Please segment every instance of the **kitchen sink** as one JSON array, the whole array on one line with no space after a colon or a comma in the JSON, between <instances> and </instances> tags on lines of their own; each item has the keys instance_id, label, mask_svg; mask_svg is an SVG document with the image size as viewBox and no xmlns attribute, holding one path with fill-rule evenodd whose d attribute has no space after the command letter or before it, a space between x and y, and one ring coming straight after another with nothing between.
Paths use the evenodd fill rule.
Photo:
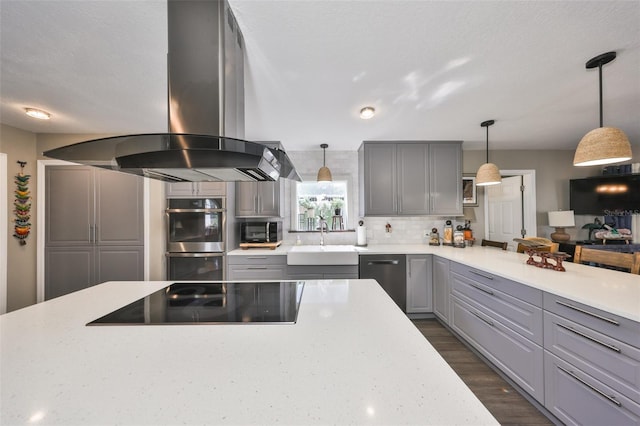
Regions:
<instances>
[{"instance_id":1,"label":"kitchen sink","mask_svg":"<svg viewBox=\"0 0 640 426\"><path fill-rule=\"evenodd\" d=\"M351 245L302 245L300 246L294 246L287 252L287 265L358 265L358 252L355 246Z\"/></svg>"}]
</instances>

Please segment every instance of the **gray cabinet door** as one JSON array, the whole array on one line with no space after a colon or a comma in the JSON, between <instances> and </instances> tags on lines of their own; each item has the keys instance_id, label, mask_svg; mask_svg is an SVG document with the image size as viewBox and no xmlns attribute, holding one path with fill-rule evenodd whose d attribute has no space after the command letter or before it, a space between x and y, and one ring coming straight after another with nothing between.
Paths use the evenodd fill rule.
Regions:
<instances>
[{"instance_id":1,"label":"gray cabinet door","mask_svg":"<svg viewBox=\"0 0 640 426\"><path fill-rule=\"evenodd\" d=\"M95 278L94 280L95 284L110 281L141 281L144 279L142 266L144 262L144 246L98 246L95 250Z\"/></svg>"},{"instance_id":2,"label":"gray cabinet door","mask_svg":"<svg viewBox=\"0 0 640 426\"><path fill-rule=\"evenodd\" d=\"M236 182L236 195L235 199L236 217L280 217L282 213L280 193L282 182L279 180L271 182Z\"/></svg>"},{"instance_id":3,"label":"gray cabinet door","mask_svg":"<svg viewBox=\"0 0 640 426\"><path fill-rule=\"evenodd\" d=\"M45 243L45 299L59 296L109 280L142 280L144 268L143 201L143 178L90 167L74 166L48 166L46 170L45 188L46 192Z\"/></svg>"},{"instance_id":4,"label":"gray cabinet door","mask_svg":"<svg viewBox=\"0 0 640 426\"><path fill-rule=\"evenodd\" d=\"M395 215L398 213L397 198L397 171L396 144L391 143L387 144L367 144L364 148L363 181L364 185L364 213L367 215Z\"/></svg>"},{"instance_id":5,"label":"gray cabinet door","mask_svg":"<svg viewBox=\"0 0 640 426\"><path fill-rule=\"evenodd\" d=\"M213 182L183 182L167 183L165 188L166 198L187 198L196 197L219 196L224 196L226 193L226 183L217 181Z\"/></svg>"},{"instance_id":6,"label":"gray cabinet door","mask_svg":"<svg viewBox=\"0 0 640 426\"><path fill-rule=\"evenodd\" d=\"M432 255L407 255L406 259L407 263L407 288L406 313L431 313L433 308L432 299Z\"/></svg>"},{"instance_id":7,"label":"gray cabinet door","mask_svg":"<svg viewBox=\"0 0 640 426\"><path fill-rule=\"evenodd\" d=\"M281 216L280 191L281 180L270 182L257 182L258 198L258 213L263 216L268 217L277 217Z\"/></svg>"},{"instance_id":8,"label":"gray cabinet door","mask_svg":"<svg viewBox=\"0 0 640 426\"><path fill-rule=\"evenodd\" d=\"M450 295L449 272L449 260L434 255L433 264L433 301L434 305L433 310L435 315L448 324L449 318L449 303Z\"/></svg>"},{"instance_id":9,"label":"gray cabinet door","mask_svg":"<svg viewBox=\"0 0 640 426\"><path fill-rule=\"evenodd\" d=\"M235 197L235 211L237 217L247 217L255 215L257 211L257 200L258 196L257 191L257 182L236 182L235 185L236 192Z\"/></svg>"},{"instance_id":10,"label":"gray cabinet door","mask_svg":"<svg viewBox=\"0 0 640 426\"><path fill-rule=\"evenodd\" d=\"M176 182L172 183L167 183L165 191L166 191L166 197L170 198L173 197L177 198L182 197L193 197L195 194L195 190L194 186L192 182Z\"/></svg>"},{"instance_id":11,"label":"gray cabinet door","mask_svg":"<svg viewBox=\"0 0 640 426\"><path fill-rule=\"evenodd\" d=\"M397 147L398 198L397 203L398 206L397 213L401 215L422 215L429 214L429 145L425 144L405 144L399 143Z\"/></svg>"},{"instance_id":12,"label":"gray cabinet door","mask_svg":"<svg viewBox=\"0 0 640 426\"><path fill-rule=\"evenodd\" d=\"M96 214L95 219L95 243L99 245L144 245L143 215L139 213L143 212L143 180L138 176L106 170L96 170L95 191Z\"/></svg>"},{"instance_id":13,"label":"gray cabinet door","mask_svg":"<svg viewBox=\"0 0 640 426\"><path fill-rule=\"evenodd\" d=\"M429 191L431 195L430 210L430 214L436 215L459 215L463 214L462 205L462 156L461 143L431 143L429 146Z\"/></svg>"},{"instance_id":14,"label":"gray cabinet door","mask_svg":"<svg viewBox=\"0 0 640 426\"><path fill-rule=\"evenodd\" d=\"M87 167L69 166L46 167L45 180L45 197L46 203L45 207L47 223L45 245L50 246L64 246L87 245L92 243L94 236L93 170Z\"/></svg>"},{"instance_id":15,"label":"gray cabinet door","mask_svg":"<svg viewBox=\"0 0 640 426\"><path fill-rule=\"evenodd\" d=\"M94 284L94 246L88 246L54 247L45 248L45 300L47 300L89 287Z\"/></svg>"}]
</instances>

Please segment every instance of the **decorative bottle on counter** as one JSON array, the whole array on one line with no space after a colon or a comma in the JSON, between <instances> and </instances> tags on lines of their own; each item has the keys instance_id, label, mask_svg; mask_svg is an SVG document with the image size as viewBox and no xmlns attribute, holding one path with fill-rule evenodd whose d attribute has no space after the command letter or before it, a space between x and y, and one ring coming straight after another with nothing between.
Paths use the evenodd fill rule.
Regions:
<instances>
[{"instance_id":1,"label":"decorative bottle on counter","mask_svg":"<svg viewBox=\"0 0 640 426\"><path fill-rule=\"evenodd\" d=\"M454 232L453 243L454 247L460 248L464 248L465 246L465 242L464 233L462 229L459 229Z\"/></svg>"},{"instance_id":2,"label":"decorative bottle on counter","mask_svg":"<svg viewBox=\"0 0 640 426\"><path fill-rule=\"evenodd\" d=\"M443 245L449 245L449 246L453 245L453 229L451 220L447 220L444 227L443 236Z\"/></svg>"}]
</instances>

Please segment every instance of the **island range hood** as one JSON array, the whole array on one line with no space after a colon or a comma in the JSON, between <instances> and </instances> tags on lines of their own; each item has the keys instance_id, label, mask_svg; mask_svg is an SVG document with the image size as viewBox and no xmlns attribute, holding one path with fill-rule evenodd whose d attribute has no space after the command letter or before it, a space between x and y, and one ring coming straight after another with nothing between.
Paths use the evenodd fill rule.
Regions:
<instances>
[{"instance_id":1,"label":"island range hood","mask_svg":"<svg viewBox=\"0 0 640 426\"><path fill-rule=\"evenodd\" d=\"M44 156L124 172L171 182L190 181L272 181L281 177L297 180L301 180L286 153L275 145L244 141L244 69L243 38L228 3L223 0L168 0L168 133L137 134L104 138L82 142L46 151Z\"/></svg>"}]
</instances>

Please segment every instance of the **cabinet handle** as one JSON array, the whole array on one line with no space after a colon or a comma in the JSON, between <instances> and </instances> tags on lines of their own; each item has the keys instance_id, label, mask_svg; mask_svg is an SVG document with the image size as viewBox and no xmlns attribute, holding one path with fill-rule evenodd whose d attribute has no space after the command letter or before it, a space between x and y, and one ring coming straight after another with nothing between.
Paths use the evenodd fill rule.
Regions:
<instances>
[{"instance_id":1,"label":"cabinet handle","mask_svg":"<svg viewBox=\"0 0 640 426\"><path fill-rule=\"evenodd\" d=\"M475 288L483 292L493 296L494 294L492 291L485 289L477 285L472 283L468 283L470 286Z\"/></svg>"},{"instance_id":2,"label":"cabinet handle","mask_svg":"<svg viewBox=\"0 0 640 426\"><path fill-rule=\"evenodd\" d=\"M494 325L495 324L491 321L486 319L481 316L476 312L472 311L470 311L472 314L487 324L493 327Z\"/></svg>"},{"instance_id":3,"label":"cabinet handle","mask_svg":"<svg viewBox=\"0 0 640 426\"><path fill-rule=\"evenodd\" d=\"M572 372L558 365L557 364L557 368L564 372L593 391L605 398L617 406L622 408L622 403L616 400L614 396L610 396L580 378Z\"/></svg>"},{"instance_id":4,"label":"cabinet handle","mask_svg":"<svg viewBox=\"0 0 640 426\"><path fill-rule=\"evenodd\" d=\"M265 266L256 266L252 267L251 266L247 267L247 269L254 270L264 270L268 268Z\"/></svg>"},{"instance_id":5,"label":"cabinet handle","mask_svg":"<svg viewBox=\"0 0 640 426\"><path fill-rule=\"evenodd\" d=\"M492 276L486 275L479 272L473 270L469 270L469 272L487 279L491 280L495 279Z\"/></svg>"},{"instance_id":6,"label":"cabinet handle","mask_svg":"<svg viewBox=\"0 0 640 426\"><path fill-rule=\"evenodd\" d=\"M93 241L93 225L89 224L89 243L92 243Z\"/></svg>"},{"instance_id":7,"label":"cabinet handle","mask_svg":"<svg viewBox=\"0 0 640 426\"><path fill-rule=\"evenodd\" d=\"M396 260L377 260L375 261L370 261L366 264L371 265L384 265L388 264L393 265L398 265L400 261Z\"/></svg>"},{"instance_id":8,"label":"cabinet handle","mask_svg":"<svg viewBox=\"0 0 640 426\"><path fill-rule=\"evenodd\" d=\"M604 321L614 325L619 326L620 324L618 321L605 317L602 316L592 312L587 311L577 307L570 304L568 304L558 300L556 300L556 303L568 308L593 317Z\"/></svg>"},{"instance_id":9,"label":"cabinet handle","mask_svg":"<svg viewBox=\"0 0 640 426\"><path fill-rule=\"evenodd\" d=\"M94 243L97 243L98 230L98 226L96 225L94 225L94 237L93 239Z\"/></svg>"},{"instance_id":10,"label":"cabinet handle","mask_svg":"<svg viewBox=\"0 0 640 426\"><path fill-rule=\"evenodd\" d=\"M601 341L597 339L568 326L558 323L557 324L558 326L575 334L587 339L591 341L607 348L618 353L621 353L621 350L615 346L609 344Z\"/></svg>"},{"instance_id":11,"label":"cabinet handle","mask_svg":"<svg viewBox=\"0 0 640 426\"><path fill-rule=\"evenodd\" d=\"M247 258L247 259L256 260L262 260L266 259L266 256L250 256L248 257Z\"/></svg>"}]
</instances>

